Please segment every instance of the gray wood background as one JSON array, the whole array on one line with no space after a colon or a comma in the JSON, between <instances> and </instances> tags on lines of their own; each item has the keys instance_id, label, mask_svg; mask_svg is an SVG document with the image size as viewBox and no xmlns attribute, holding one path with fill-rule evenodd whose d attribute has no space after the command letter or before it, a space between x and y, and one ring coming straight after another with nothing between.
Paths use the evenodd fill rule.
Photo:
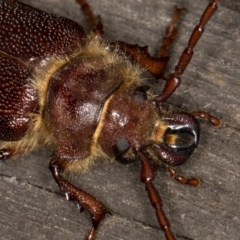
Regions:
<instances>
[{"instance_id":1,"label":"gray wood background","mask_svg":"<svg viewBox=\"0 0 240 240\"><path fill-rule=\"evenodd\" d=\"M201 140L198 148L186 164L176 169L187 176L198 176L202 181L202 185L198 188L183 186L172 180L164 168L160 169L155 181L164 203L164 209L171 223L172 229L178 240L239 240L240 210L240 161L239 157L240 147L240 101L239 97L240 85L240 5L238 1L224 0L219 3L219 9L209 23L203 37L197 47L192 61L184 74L182 84L176 92L168 101L175 106L190 110L205 110L222 119L223 123L221 128L215 128L205 121L201 121ZM0 240L56 240L68 240L83 239L91 224L88 213L79 214L75 204L66 201L52 178L48 169L48 163L51 152L45 148L15 160L0 163ZM110 165L104 164L96 166L87 173L75 177L74 182L103 201L112 212L113 216L108 215L102 223L98 233L98 240L159 240L164 238L156 219L154 211L150 205L145 192L144 186L139 180L140 167L138 161L127 166L116 163ZM172 71L181 52L185 47L191 31L197 23L208 1L204 0L150 0L144 1L124 0L120 1L96 0L88 0L96 14L101 14L104 24L106 39L117 39L141 45L149 45L151 53L156 52L165 29L171 18L175 5L186 7L187 11L182 16L178 27L179 33L171 52L171 59L167 73ZM86 23L74 0L24 0L24 2L48 12L58 14L75 20L84 25Z\"/></svg>"}]
</instances>

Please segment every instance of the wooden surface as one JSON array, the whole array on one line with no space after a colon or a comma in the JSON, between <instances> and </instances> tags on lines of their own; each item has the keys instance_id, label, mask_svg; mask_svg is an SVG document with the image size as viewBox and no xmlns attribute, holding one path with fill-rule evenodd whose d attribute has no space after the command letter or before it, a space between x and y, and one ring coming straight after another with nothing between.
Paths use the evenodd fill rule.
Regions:
<instances>
[{"instance_id":1,"label":"wooden surface","mask_svg":"<svg viewBox=\"0 0 240 240\"><path fill-rule=\"evenodd\" d=\"M155 181L164 203L164 209L171 223L172 229L178 240L239 240L240 210L240 156L240 102L239 98L240 86L240 7L234 0L220 2L220 8L209 23L203 37L197 47L192 61L184 74L182 84L176 92L168 101L178 107L190 110L205 110L222 119L223 127L216 129L206 122L201 121L201 140L198 148L186 164L176 169L187 176L198 176L202 181L202 185L198 188L183 186L172 180L164 168L160 169ZM75 204L66 201L52 178L48 169L48 161L52 151L43 149L12 161L0 163L0 240L30 240L34 239L49 240L76 240L83 239L91 224L88 213L79 214ZM143 184L139 180L140 164L136 162L127 166L116 163L110 165L106 164L96 166L89 172L75 177L74 182L85 189L90 193L102 200L111 211L113 216L108 215L101 225L98 234L98 240L157 240L164 239L162 232L159 228L154 211L150 205L145 192ZM103 17L106 38L117 39L141 45L149 45L151 53L156 52L164 32L165 27L170 21L175 4L186 7L187 11L182 15L179 27L179 35L172 49L168 72L173 69L181 52L185 47L191 31L196 24L208 1L202 0L150 0L146 1L124 0L120 1L96 0L89 0L95 12ZM74 0L25 0L25 2L46 11L74 19L83 25L85 21Z\"/></svg>"}]
</instances>

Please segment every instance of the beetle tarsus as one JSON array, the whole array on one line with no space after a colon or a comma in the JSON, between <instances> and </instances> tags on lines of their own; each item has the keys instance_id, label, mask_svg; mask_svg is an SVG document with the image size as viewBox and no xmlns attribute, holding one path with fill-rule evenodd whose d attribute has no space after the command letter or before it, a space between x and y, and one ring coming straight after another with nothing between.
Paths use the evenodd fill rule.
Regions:
<instances>
[{"instance_id":1,"label":"beetle tarsus","mask_svg":"<svg viewBox=\"0 0 240 240\"><path fill-rule=\"evenodd\" d=\"M170 229L170 224L162 208L162 202L161 198L152 181L153 181L154 177L154 170L152 169L150 164L148 160L144 154L140 152L138 152L138 157L140 158L142 167L140 177L142 182L145 183L146 191L148 192L148 196L151 203L154 208L155 208L158 221L161 228L164 232L165 234L166 240L174 240L176 239Z\"/></svg>"}]
</instances>

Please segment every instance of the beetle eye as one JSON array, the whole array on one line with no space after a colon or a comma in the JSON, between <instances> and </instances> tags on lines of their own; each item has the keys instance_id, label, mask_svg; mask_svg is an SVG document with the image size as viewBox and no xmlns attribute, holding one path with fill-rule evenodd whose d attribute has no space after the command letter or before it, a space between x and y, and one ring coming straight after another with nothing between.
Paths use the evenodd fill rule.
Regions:
<instances>
[{"instance_id":1,"label":"beetle eye","mask_svg":"<svg viewBox=\"0 0 240 240\"><path fill-rule=\"evenodd\" d=\"M128 150L130 147L130 145L127 139L123 138L119 138L118 140L117 138L116 145L116 150L117 150L119 154L123 154L128 151Z\"/></svg>"},{"instance_id":2,"label":"beetle eye","mask_svg":"<svg viewBox=\"0 0 240 240\"><path fill-rule=\"evenodd\" d=\"M116 140L115 148L116 160L122 164L128 164L134 161L135 159L135 155L132 151L129 141L125 138L120 138Z\"/></svg>"},{"instance_id":3,"label":"beetle eye","mask_svg":"<svg viewBox=\"0 0 240 240\"><path fill-rule=\"evenodd\" d=\"M147 91L148 91L150 87L148 86L141 86L134 89L134 97L136 101L143 102L147 100L148 99L147 95Z\"/></svg>"}]
</instances>

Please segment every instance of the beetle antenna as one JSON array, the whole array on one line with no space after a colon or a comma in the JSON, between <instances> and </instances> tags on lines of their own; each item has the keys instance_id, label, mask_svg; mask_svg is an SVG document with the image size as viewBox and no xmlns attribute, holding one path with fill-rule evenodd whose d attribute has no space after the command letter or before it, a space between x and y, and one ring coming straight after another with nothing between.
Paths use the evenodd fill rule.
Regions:
<instances>
[{"instance_id":1,"label":"beetle antenna","mask_svg":"<svg viewBox=\"0 0 240 240\"><path fill-rule=\"evenodd\" d=\"M188 43L188 45L183 52L180 58L178 63L175 68L175 72L169 75L167 78L164 88L162 92L155 100L159 103L160 103L164 101L172 95L172 94L180 84L181 80L180 76L181 76L191 60L192 57L194 52L193 51L194 48L197 43L202 35L204 31L204 27L207 23L208 21L217 9L218 8L217 4L219 0L212 0L212 1L206 8L198 24L193 31Z\"/></svg>"}]
</instances>

